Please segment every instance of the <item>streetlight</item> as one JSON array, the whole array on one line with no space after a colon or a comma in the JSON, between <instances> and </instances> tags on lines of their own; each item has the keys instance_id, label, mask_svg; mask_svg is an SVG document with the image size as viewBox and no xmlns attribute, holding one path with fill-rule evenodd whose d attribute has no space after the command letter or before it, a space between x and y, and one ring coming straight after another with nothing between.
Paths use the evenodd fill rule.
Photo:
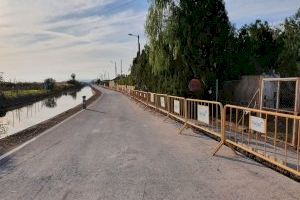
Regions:
<instances>
[{"instance_id":1,"label":"streetlight","mask_svg":"<svg viewBox=\"0 0 300 200\"><path fill-rule=\"evenodd\" d=\"M130 36L137 37L138 39L138 55L140 55L140 46L139 35L135 35L131 33L127 34Z\"/></svg>"}]
</instances>

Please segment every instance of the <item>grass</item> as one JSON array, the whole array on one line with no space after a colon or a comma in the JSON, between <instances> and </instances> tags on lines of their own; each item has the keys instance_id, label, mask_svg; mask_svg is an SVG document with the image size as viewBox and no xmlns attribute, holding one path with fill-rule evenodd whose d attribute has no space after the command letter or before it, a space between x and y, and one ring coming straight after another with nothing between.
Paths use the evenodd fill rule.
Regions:
<instances>
[{"instance_id":1,"label":"grass","mask_svg":"<svg viewBox=\"0 0 300 200\"><path fill-rule=\"evenodd\" d=\"M5 97L8 98L14 98L28 96L34 96L44 94L48 93L47 92L46 90L12 90L8 91L5 91L3 92Z\"/></svg>"}]
</instances>

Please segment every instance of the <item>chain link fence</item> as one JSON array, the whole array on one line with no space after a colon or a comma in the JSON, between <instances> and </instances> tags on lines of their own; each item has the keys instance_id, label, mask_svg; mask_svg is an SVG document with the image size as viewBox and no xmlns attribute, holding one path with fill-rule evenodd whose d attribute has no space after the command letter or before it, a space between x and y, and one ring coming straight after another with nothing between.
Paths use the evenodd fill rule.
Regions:
<instances>
[{"instance_id":1,"label":"chain link fence","mask_svg":"<svg viewBox=\"0 0 300 200\"><path fill-rule=\"evenodd\" d=\"M298 85L299 79L294 79L290 78L292 79L263 79L261 89L262 92L261 97L261 105L263 109L271 110L288 113L292 113L298 115L299 109L298 100L299 102L298 94L299 96L299 90Z\"/></svg>"}]
</instances>

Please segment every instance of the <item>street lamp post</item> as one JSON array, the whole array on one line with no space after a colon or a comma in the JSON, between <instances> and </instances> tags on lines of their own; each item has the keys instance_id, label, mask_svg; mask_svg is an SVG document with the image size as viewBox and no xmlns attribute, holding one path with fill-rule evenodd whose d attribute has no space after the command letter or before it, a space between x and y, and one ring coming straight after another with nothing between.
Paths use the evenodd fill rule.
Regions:
<instances>
[{"instance_id":1,"label":"street lamp post","mask_svg":"<svg viewBox=\"0 0 300 200\"><path fill-rule=\"evenodd\" d=\"M140 55L140 42L139 37L140 39L139 35L135 35L130 33L127 35L131 36L139 38L138 39L138 55Z\"/></svg>"}]
</instances>

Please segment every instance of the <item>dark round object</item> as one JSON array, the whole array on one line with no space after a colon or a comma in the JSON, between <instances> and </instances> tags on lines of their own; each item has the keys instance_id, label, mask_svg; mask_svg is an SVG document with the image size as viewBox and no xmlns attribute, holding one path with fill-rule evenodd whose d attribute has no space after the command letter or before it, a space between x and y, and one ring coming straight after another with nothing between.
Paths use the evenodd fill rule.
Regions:
<instances>
[{"instance_id":1,"label":"dark round object","mask_svg":"<svg viewBox=\"0 0 300 200\"><path fill-rule=\"evenodd\" d=\"M198 92L202 90L203 89L203 85L201 81L198 79L192 79L189 83L189 90L192 92Z\"/></svg>"}]
</instances>

